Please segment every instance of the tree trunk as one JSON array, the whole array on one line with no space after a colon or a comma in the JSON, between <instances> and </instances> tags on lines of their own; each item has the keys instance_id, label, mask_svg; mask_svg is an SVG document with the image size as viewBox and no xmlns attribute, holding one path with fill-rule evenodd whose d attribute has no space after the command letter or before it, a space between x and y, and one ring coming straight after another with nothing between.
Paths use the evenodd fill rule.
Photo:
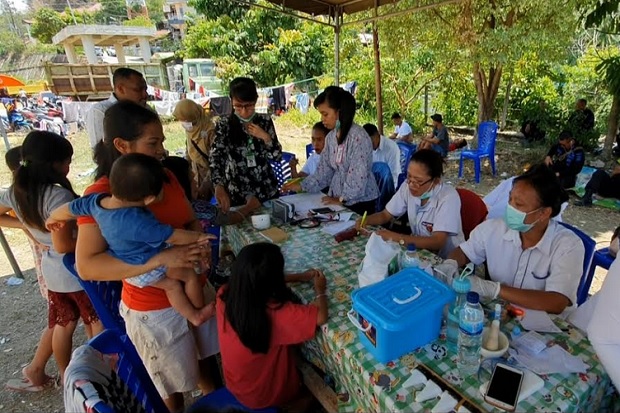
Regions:
<instances>
[{"instance_id":1,"label":"tree trunk","mask_svg":"<svg viewBox=\"0 0 620 413\"><path fill-rule=\"evenodd\" d=\"M603 159L607 160L611 159L611 153L614 141L618 132L618 122L620 114L620 95L614 94L608 122L608 128L606 137L604 142L603 153Z\"/></svg>"},{"instance_id":2,"label":"tree trunk","mask_svg":"<svg viewBox=\"0 0 620 413\"><path fill-rule=\"evenodd\" d=\"M480 63L475 63L473 71L474 81L476 88L479 107L478 112L478 124L485 121L493 119L494 115L495 103L497 96L502 73L502 65L498 64L490 67L488 77ZM477 144L477 133L474 137L474 144Z\"/></svg>"}]
</instances>

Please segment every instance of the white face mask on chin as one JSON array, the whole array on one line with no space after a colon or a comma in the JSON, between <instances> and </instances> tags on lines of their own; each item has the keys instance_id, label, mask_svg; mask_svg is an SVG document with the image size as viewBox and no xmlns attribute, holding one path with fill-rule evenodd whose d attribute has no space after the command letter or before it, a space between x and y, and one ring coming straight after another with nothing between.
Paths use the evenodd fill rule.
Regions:
<instances>
[{"instance_id":1,"label":"white face mask on chin","mask_svg":"<svg viewBox=\"0 0 620 413\"><path fill-rule=\"evenodd\" d=\"M191 122L181 122L181 126L188 132L191 132L193 129L193 123Z\"/></svg>"},{"instance_id":2,"label":"white face mask on chin","mask_svg":"<svg viewBox=\"0 0 620 413\"><path fill-rule=\"evenodd\" d=\"M609 253L614 257L616 257L620 246L620 238L616 237L611 242L609 248Z\"/></svg>"}]
</instances>

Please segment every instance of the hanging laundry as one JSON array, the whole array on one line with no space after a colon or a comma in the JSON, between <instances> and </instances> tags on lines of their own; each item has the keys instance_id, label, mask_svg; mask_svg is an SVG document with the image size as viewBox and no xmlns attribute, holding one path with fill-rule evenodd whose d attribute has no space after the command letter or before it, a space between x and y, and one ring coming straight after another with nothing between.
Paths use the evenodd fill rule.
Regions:
<instances>
[{"instance_id":1,"label":"hanging laundry","mask_svg":"<svg viewBox=\"0 0 620 413\"><path fill-rule=\"evenodd\" d=\"M286 102L285 87L283 86L277 87L272 89L274 105L274 109L276 113L286 110L287 100Z\"/></svg>"},{"instance_id":2,"label":"hanging laundry","mask_svg":"<svg viewBox=\"0 0 620 413\"><path fill-rule=\"evenodd\" d=\"M215 97L210 99L210 109L212 113L218 116L229 116L232 112L232 106L230 98L226 96L227 97Z\"/></svg>"},{"instance_id":3,"label":"hanging laundry","mask_svg":"<svg viewBox=\"0 0 620 413\"><path fill-rule=\"evenodd\" d=\"M347 82L344 86L343 89L355 96L358 83L356 82L358 81L349 81L351 82Z\"/></svg>"},{"instance_id":4,"label":"hanging laundry","mask_svg":"<svg viewBox=\"0 0 620 413\"><path fill-rule=\"evenodd\" d=\"M309 110L310 98L308 93L301 93L296 96L296 109L298 109L302 114L306 114Z\"/></svg>"},{"instance_id":5,"label":"hanging laundry","mask_svg":"<svg viewBox=\"0 0 620 413\"><path fill-rule=\"evenodd\" d=\"M269 104L268 93L269 89L258 89L258 97L256 105L256 113L263 114L268 114L269 110Z\"/></svg>"}]
</instances>

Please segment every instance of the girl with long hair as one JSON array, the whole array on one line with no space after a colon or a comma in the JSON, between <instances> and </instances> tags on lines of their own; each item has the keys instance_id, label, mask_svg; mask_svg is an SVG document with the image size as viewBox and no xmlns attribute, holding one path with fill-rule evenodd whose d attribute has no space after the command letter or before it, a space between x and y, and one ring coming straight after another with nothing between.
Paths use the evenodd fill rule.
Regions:
<instances>
[{"instance_id":1,"label":"girl with long hair","mask_svg":"<svg viewBox=\"0 0 620 413\"><path fill-rule=\"evenodd\" d=\"M76 279L64 266L62 260L63 254L75 251L75 241L73 237L75 226L67 225L63 230L51 233L45 227L45 221L53 209L74 199L76 195L67 177L73 153L73 149L69 141L51 132L35 131L28 134L22 145L20 166L15 173L12 187L0 196L0 214L6 213L9 209L13 209L26 228L38 242L48 248L42 255L41 267L48 289L48 328L53 329L52 338L52 350L62 377L71 357L73 334L80 318L86 327L89 336L101 330L102 326L88 297Z\"/></svg>"},{"instance_id":2,"label":"girl with long hair","mask_svg":"<svg viewBox=\"0 0 620 413\"><path fill-rule=\"evenodd\" d=\"M327 321L328 311L326 292L326 279L320 271L316 271L314 278L315 300L309 305L296 304L295 297L285 283L290 280L284 275L284 258L279 246L269 243L257 243L243 247L233 264L229 283L220 289L216 309L223 369L226 386L242 404L251 409L259 409L273 406L280 407L289 406L300 398L302 389L300 377L295 364L294 346L314 337L316 328Z\"/></svg>"}]
</instances>

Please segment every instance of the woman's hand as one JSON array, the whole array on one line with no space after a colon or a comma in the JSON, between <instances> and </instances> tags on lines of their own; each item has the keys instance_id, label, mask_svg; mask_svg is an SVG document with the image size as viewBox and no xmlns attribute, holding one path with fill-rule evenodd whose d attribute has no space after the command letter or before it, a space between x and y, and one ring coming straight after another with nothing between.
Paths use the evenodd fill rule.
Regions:
<instances>
[{"instance_id":1,"label":"woman's hand","mask_svg":"<svg viewBox=\"0 0 620 413\"><path fill-rule=\"evenodd\" d=\"M247 123L246 131L252 136L263 141L267 144L271 143L272 139L270 135L259 126L255 124L251 123L249 123L248 125Z\"/></svg>"},{"instance_id":2,"label":"woman's hand","mask_svg":"<svg viewBox=\"0 0 620 413\"><path fill-rule=\"evenodd\" d=\"M550 156L546 156L544 160L545 165L548 166L552 165L553 163L552 158Z\"/></svg>"},{"instance_id":3,"label":"woman's hand","mask_svg":"<svg viewBox=\"0 0 620 413\"><path fill-rule=\"evenodd\" d=\"M150 260L156 260L157 266L165 266L171 268L195 268L197 263L203 264L203 268L209 267L211 260L211 249L207 241L206 243L196 243L187 245L170 247L164 250L152 258Z\"/></svg>"},{"instance_id":4,"label":"woman's hand","mask_svg":"<svg viewBox=\"0 0 620 413\"><path fill-rule=\"evenodd\" d=\"M384 241L388 241L399 242L402 238L403 240L403 235L392 231L386 230L380 230L376 231L377 236L378 234Z\"/></svg>"},{"instance_id":5,"label":"woman's hand","mask_svg":"<svg viewBox=\"0 0 620 413\"><path fill-rule=\"evenodd\" d=\"M302 190L301 184L298 182L289 182L291 183L286 183L282 186L281 191L282 193L291 192L301 192Z\"/></svg>"},{"instance_id":6,"label":"woman's hand","mask_svg":"<svg viewBox=\"0 0 620 413\"><path fill-rule=\"evenodd\" d=\"M325 197L322 197L322 203L326 205L342 205L342 204L339 199L339 198L327 196L323 196Z\"/></svg>"},{"instance_id":7,"label":"woman's hand","mask_svg":"<svg viewBox=\"0 0 620 413\"><path fill-rule=\"evenodd\" d=\"M228 213L228 212L230 208L230 198L227 192L224 188L224 187L220 185L216 185L215 188L215 197L218 204L223 213Z\"/></svg>"}]
</instances>

